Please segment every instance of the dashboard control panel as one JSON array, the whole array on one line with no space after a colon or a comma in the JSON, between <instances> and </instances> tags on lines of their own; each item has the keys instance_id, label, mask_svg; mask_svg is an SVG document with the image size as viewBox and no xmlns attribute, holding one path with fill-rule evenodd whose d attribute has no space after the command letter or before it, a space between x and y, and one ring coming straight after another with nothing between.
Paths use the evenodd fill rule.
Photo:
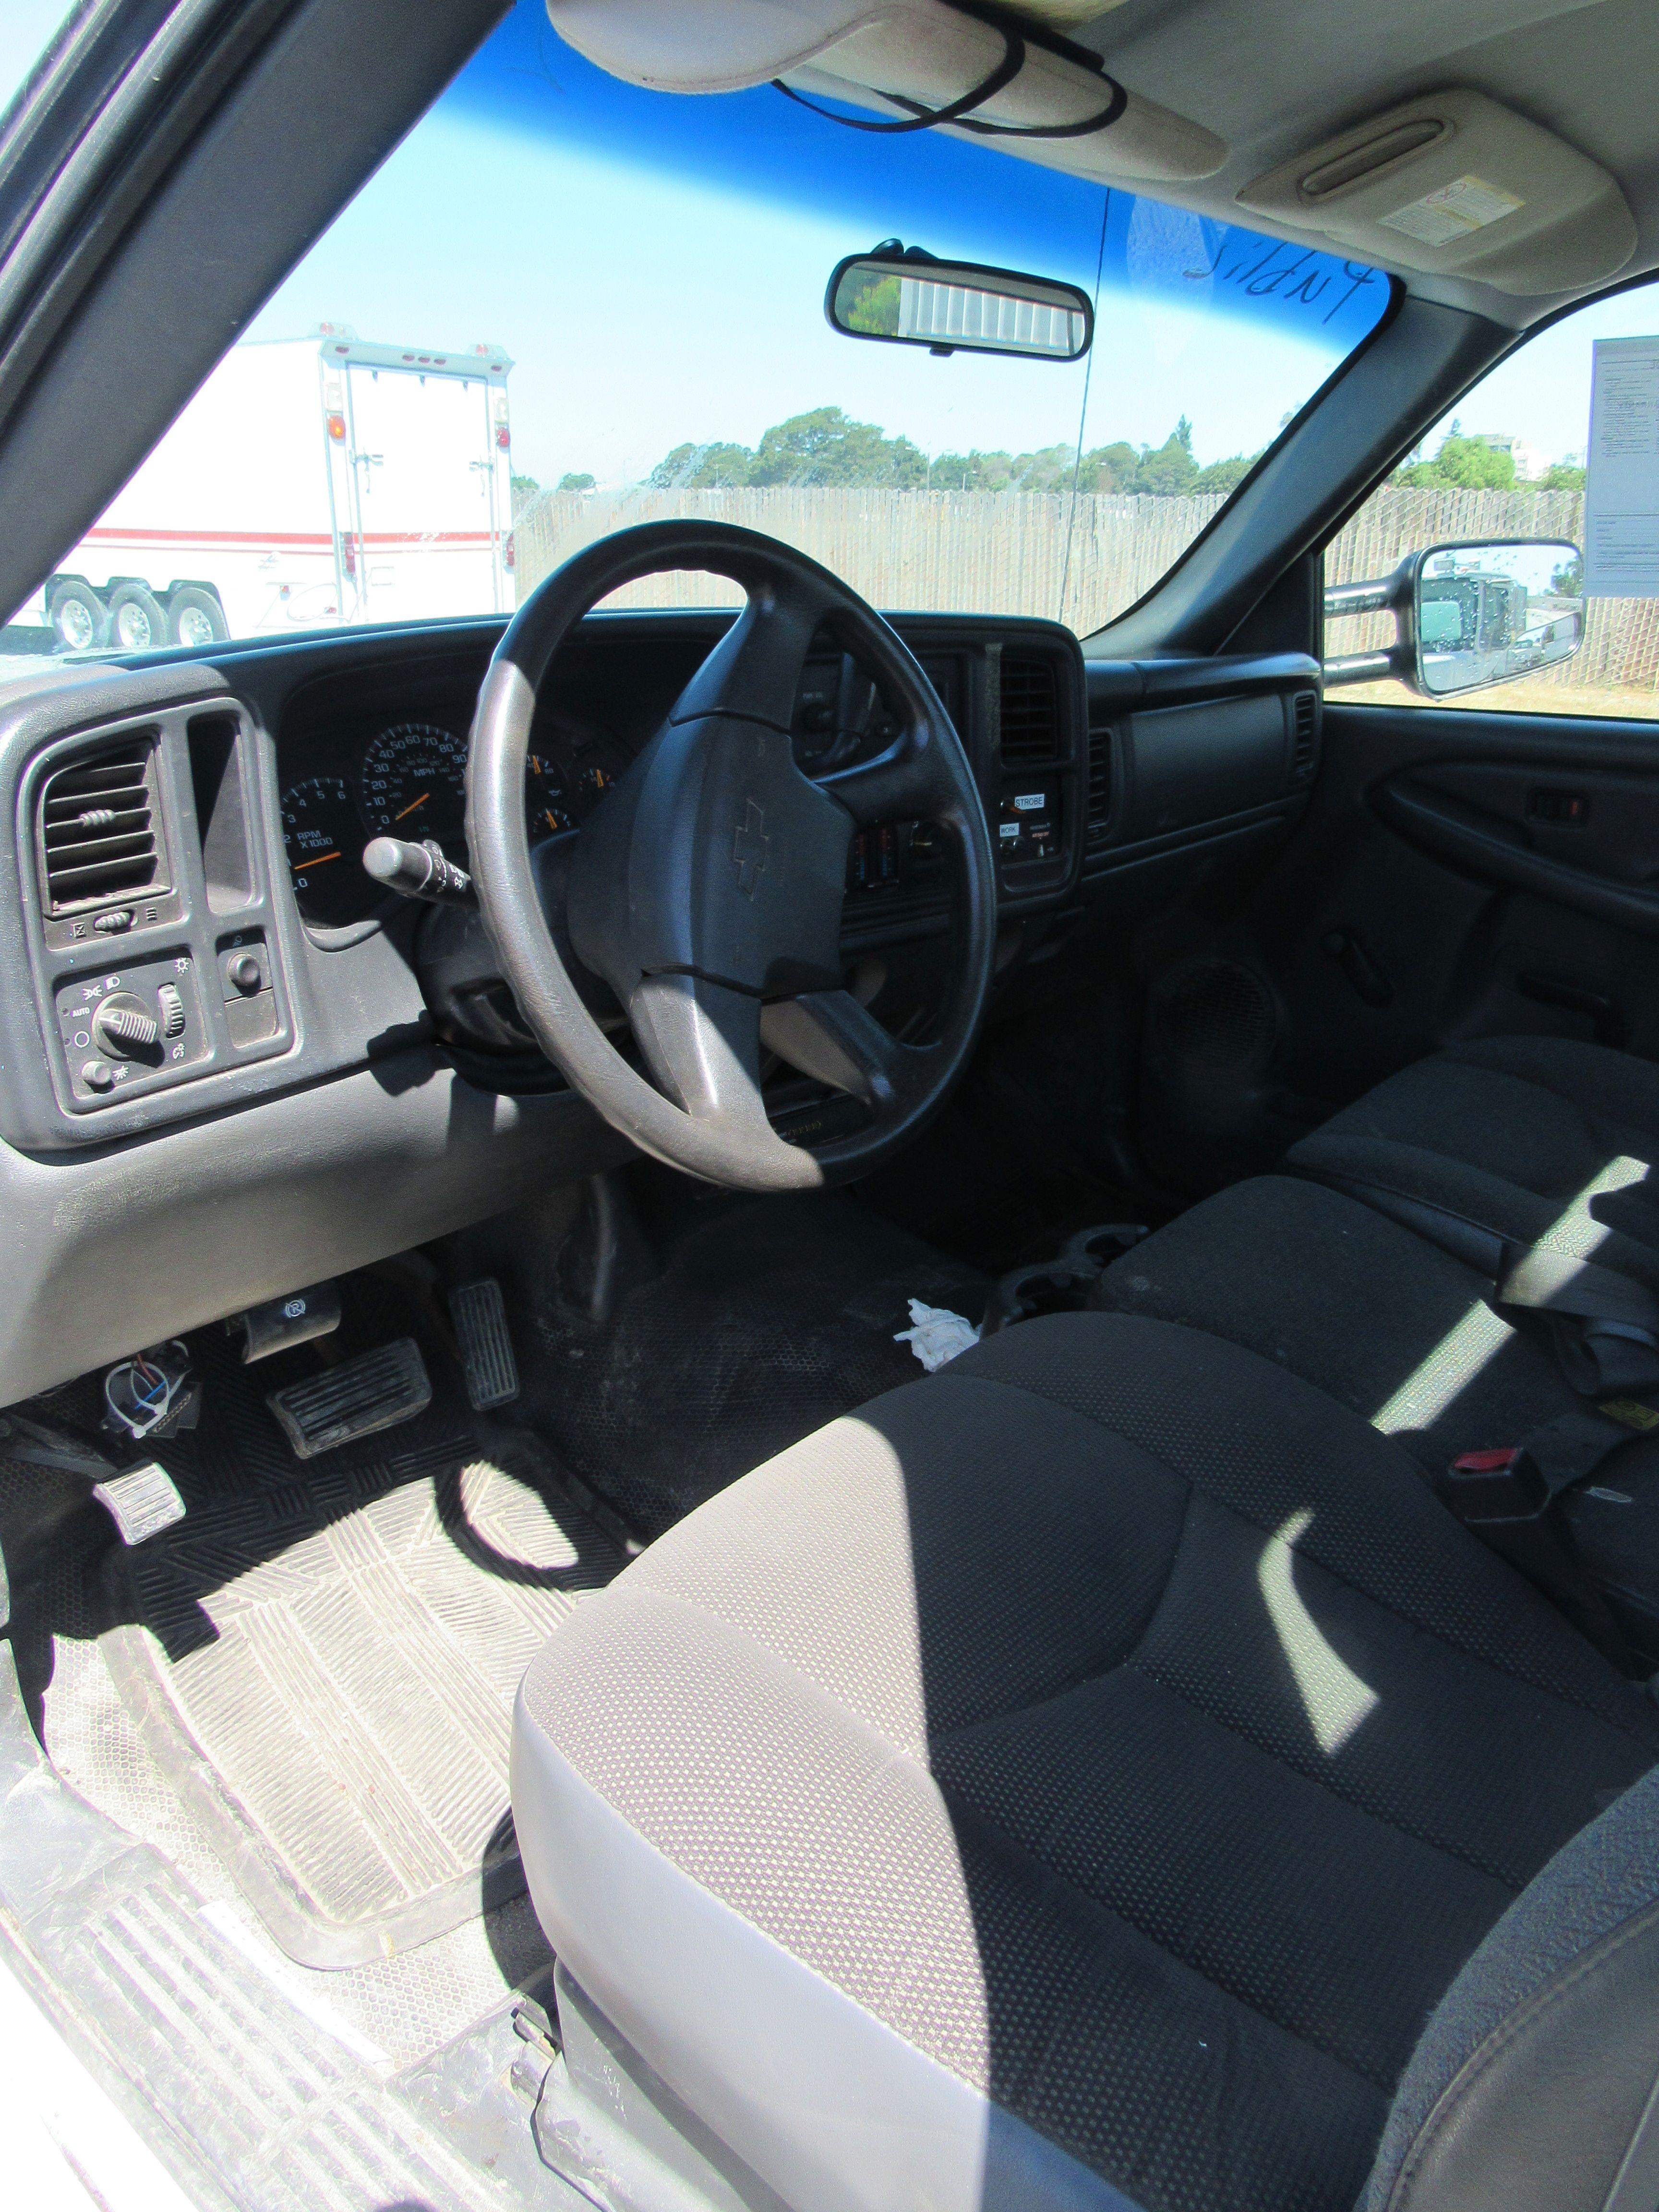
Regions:
<instances>
[{"instance_id":1,"label":"dashboard control panel","mask_svg":"<svg viewBox=\"0 0 1659 2212\"><path fill-rule=\"evenodd\" d=\"M22 802L33 822L35 872L26 908L52 1097L70 1120L126 1127L142 1101L252 1065L288 1049L295 1033L258 836L255 735L242 707L217 700L105 726L60 744L33 765Z\"/></svg>"},{"instance_id":2,"label":"dashboard control panel","mask_svg":"<svg viewBox=\"0 0 1659 2212\"><path fill-rule=\"evenodd\" d=\"M1037 781L1030 777L1004 790L996 830L998 859L1005 869L1035 861L1052 861L1062 854L1063 804L1057 777Z\"/></svg>"},{"instance_id":3,"label":"dashboard control panel","mask_svg":"<svg viewBox=\"0 0 1659 2212\"><path fill-rule=\"evenodd\" d=\"M56 988L57 1030L72 1092L78 1105L94 1103L120 1091L127 1094L156 1085L158 1079L176 1079L207 1057L211 1049L201 1014L194 960L185 950L139 961L128 967L62 979Z\"/></svg>"}]
</instances>

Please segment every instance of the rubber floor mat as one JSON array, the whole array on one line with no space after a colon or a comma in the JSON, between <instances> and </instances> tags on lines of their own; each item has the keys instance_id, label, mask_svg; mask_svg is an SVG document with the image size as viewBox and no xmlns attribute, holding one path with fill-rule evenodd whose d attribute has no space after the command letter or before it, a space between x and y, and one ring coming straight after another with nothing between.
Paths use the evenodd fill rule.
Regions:
<instances>
[{"instance_id":1,"label":"rubber floor mat","mask_svg":"<svg viewBox=\"0 0 1659 2212\"><path fill-rule=\"evenodd\" d=\"M562 1495L533 1440L474 1425L441 1401L419 1419L302 1466L289 1455L248 1372L216 1359L202 1431L158 1449L188 1508L184 1520L125 1555L134 1619L100 1639L112 1680L159 1765L211 1838L246 1899L289 1955L310 1966L347 1967L418 1944L501 1902L524 1887L507 1804L512 1698L525 1666L583 1590L601 1586L625 1563L619 1547Z\"/></svg>"}]
</instances>

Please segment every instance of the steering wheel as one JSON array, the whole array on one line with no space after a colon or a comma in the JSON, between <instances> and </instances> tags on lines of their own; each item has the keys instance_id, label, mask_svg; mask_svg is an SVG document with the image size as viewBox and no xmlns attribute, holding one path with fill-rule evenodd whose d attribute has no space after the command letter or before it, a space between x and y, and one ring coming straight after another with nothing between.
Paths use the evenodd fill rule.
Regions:
<instances>
[{"instance_id":1,"label":"steering wheel","mask_svg":"<svg viewBox=\"0 0 1659 2212\"><path fill-rule=\"evenodd\" d=\"M810 1188L867 1171L917 1133L961 1073L977 1034L991 981L995 921L994 867L984 811L963 745L923 670L891 628L844 583L801 554L762 534L714 522L664 520L617 532L580 551L538 586L507 627L480 687L467 779L467 836L483 918L520 1012L543 1050L600 1115L647 1153L711 1182L758 1191ZM617 779L574 840L566 872L532 864L523 794L526 750L538 696L562 643L596 602L628 582L669 568L713 572L741 586L747 603L629 769ZM943 829L955 890L952 971L934 1042L902 1044L843 987L839 942L848 846L856 828L911 818ZM813 782L795 764L790 735L799 678L815 634L824 625L880 682L902 726L878 756ZM867 1106L865 1127L815 1146L785 1140L769 1123L761 1090L763 1050ZM559 951L563 936L582 965L608 983L626 1015L650 1081L605 1036Z\"/></svg>"}]
</instances>

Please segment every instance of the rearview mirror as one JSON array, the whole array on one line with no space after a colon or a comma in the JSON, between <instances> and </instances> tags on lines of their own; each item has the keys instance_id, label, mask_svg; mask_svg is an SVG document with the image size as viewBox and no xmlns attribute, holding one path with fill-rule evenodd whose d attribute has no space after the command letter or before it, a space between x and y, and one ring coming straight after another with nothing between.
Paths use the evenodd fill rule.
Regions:
<instances>
[{"instance_id":1,"label":"rearview mirror","mask_svg":"<svg viewBox=\"0 0 1659 2212\"><path fill-rule=\"evenodd\" d=\"M849 337L926 347L938 356L964 350L1071 362L1086 353L1092 339L1093 310L1086 294L1073 285L997 268L939 261L913 247L908 252L896 246L842 260L831 276L825 299L825 313L833 328Z\"/></svg>"},{"instance_id":2,"label":"rearview mirror","mask_svg":"<svg viewBox=\"0 0 1659 2212\"><path fill-rule=\"evenodd\" d=\"M1583 564L1580 550L1568 541L1516 540L1437 546L1419 556L1413 598L1419 688L1437 697L1515 679L1573 657L1582 642L1584 620Z\"/></svg>"}]
</instances>

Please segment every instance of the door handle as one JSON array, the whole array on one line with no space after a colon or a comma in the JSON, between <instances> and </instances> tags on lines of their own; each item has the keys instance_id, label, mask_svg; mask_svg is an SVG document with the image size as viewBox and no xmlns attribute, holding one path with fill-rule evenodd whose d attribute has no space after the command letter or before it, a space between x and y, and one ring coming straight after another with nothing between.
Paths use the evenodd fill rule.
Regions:
<instances>
[{"instance_id":1,"label":"door handle","mask_svg":"<svg viewBox=\"0 0 1659 2212\"><path fill-rule=\"evenodd\" d=\"M1431 798L1399 784L1384 783L1371 794L1371 804L1382 819L1411 842L1471 874L1534 894L1638 934L1659 938L1659 896L1637 885L1623 883L1539 854L1522 842L1522 834L1496 817L1480 817L1457 801Z\"/></svg>"}]
</instances>

